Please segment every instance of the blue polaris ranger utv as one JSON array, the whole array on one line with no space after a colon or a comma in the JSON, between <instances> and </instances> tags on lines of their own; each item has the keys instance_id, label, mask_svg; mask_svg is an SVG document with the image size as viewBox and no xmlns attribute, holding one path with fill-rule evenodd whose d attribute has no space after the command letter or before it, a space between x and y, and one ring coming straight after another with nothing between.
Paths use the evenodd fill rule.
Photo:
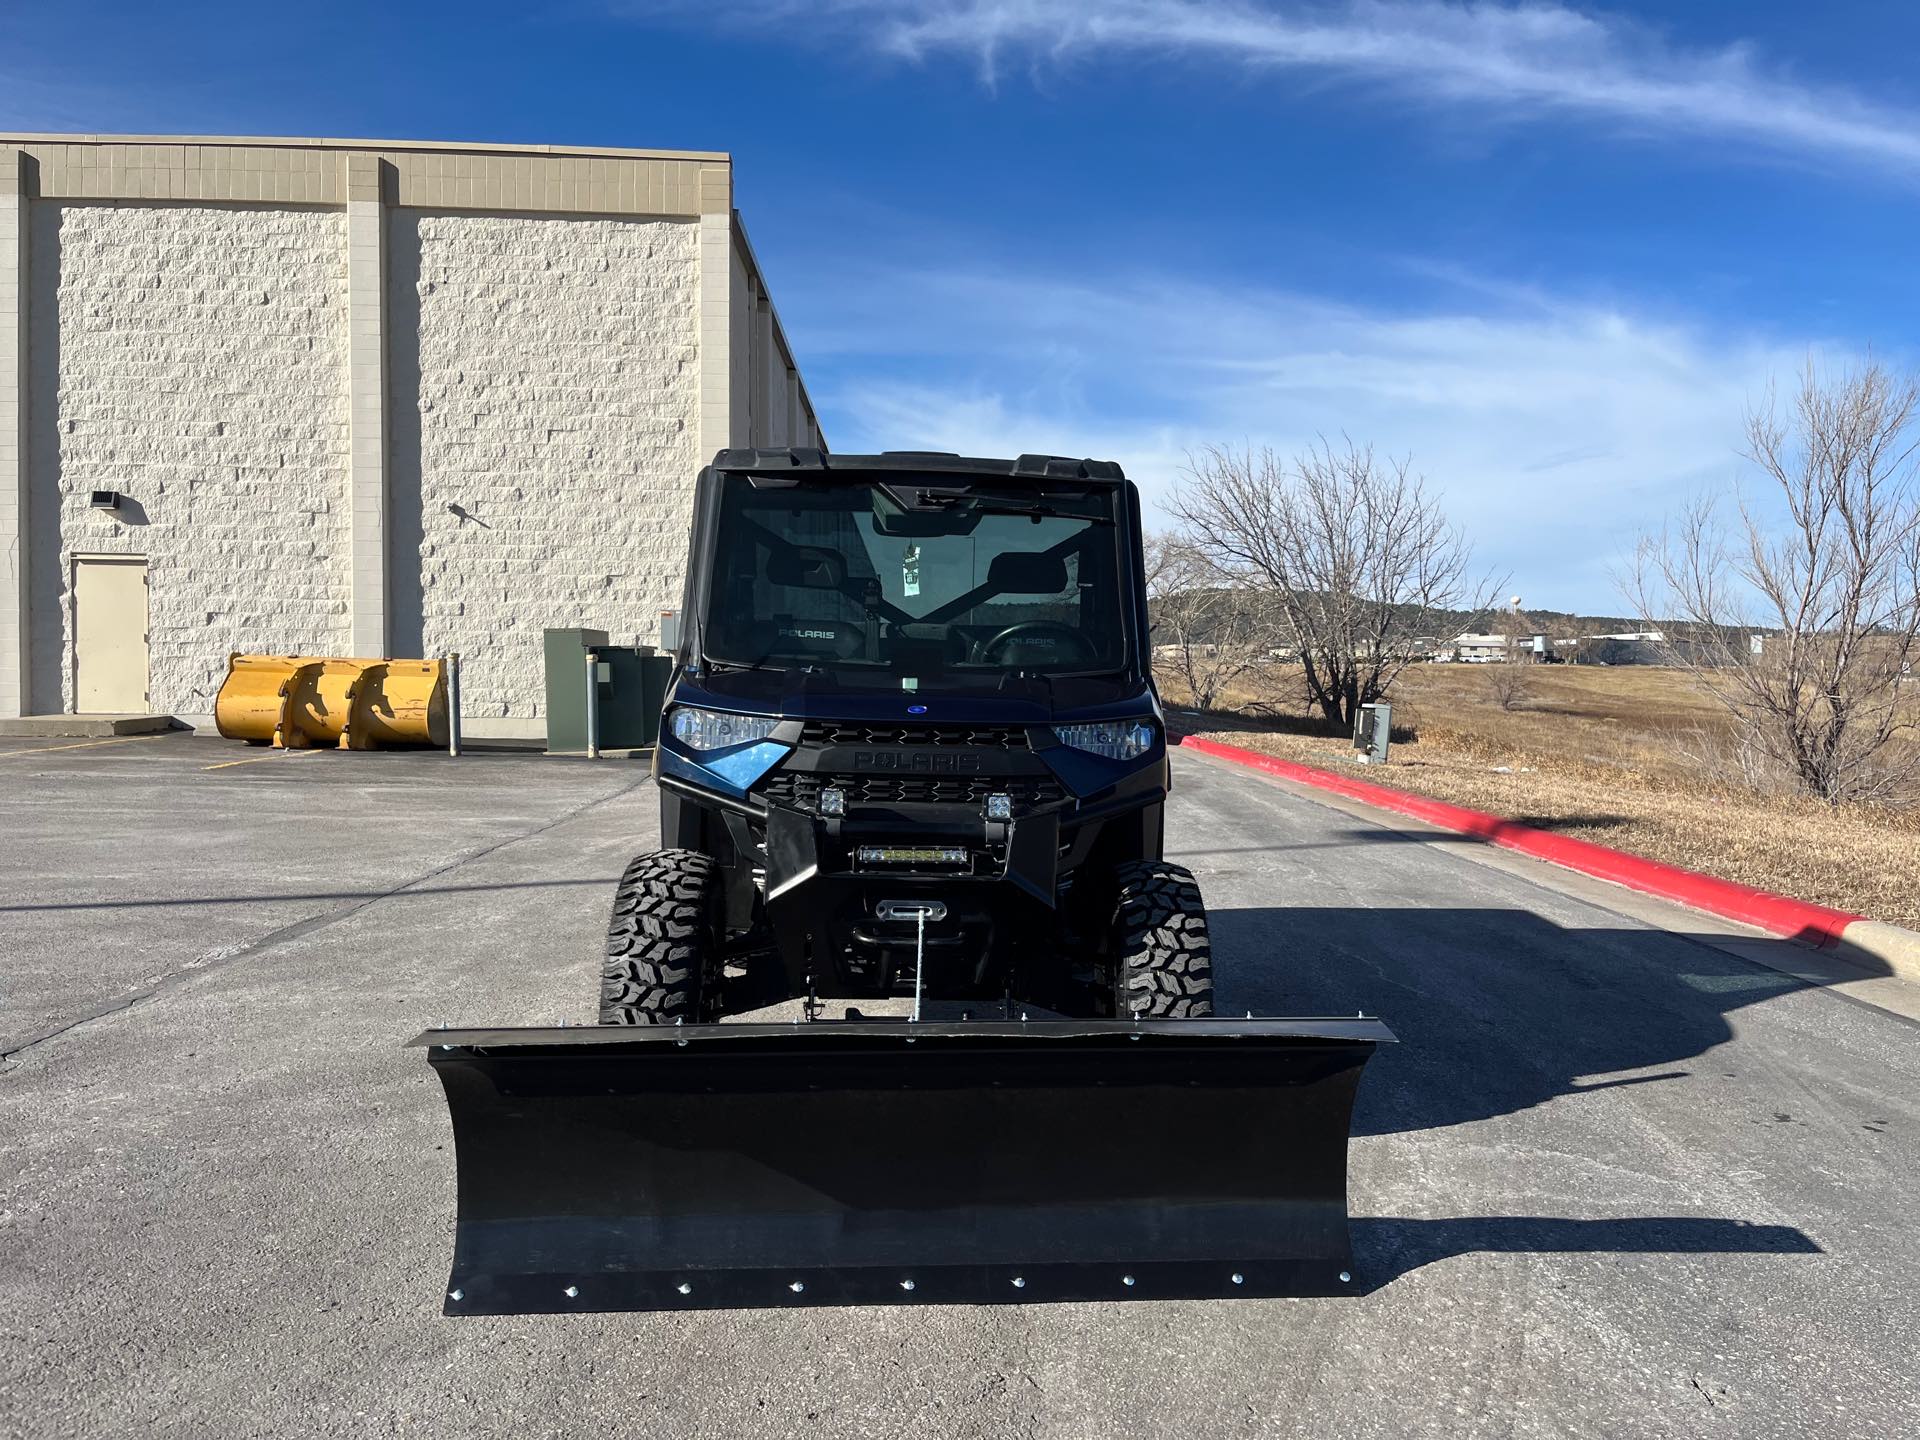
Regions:
<instances>
[{"instance_id":1,"label":"blue polaris ranger utv","mask_svg":"<svg viewBox=\"0 0 1920 1440\"><path fill-rule=\"evenodd\" d=\"M1163 720L1151 678L1138 492L1115 463L1041 456L996 461L920 452L841 457L811 450L725 451L699 476L681 640L657 750L663 848L635 859L614 898L602 995L603 1024L695 1023L780 1001L918 996L1038 1006L1071 1016L1204 1016L1213 1012L1206 914L1191 874L1162 860L1163 807L1170 779Z\"/></svg>"},{"instance_id":2,"label":"blue polaris ranger utv","mask_svg":"<svg viewBox=\"0 0 1920 1440\"><path fill-rule=\"evenodd\" d=\"M1389 1033L1376 1019L1215 1017L1208 924L1193 877L1161 856L1170 764L1151 674L1139 496L1114 463L1041 456L996 461L918 452L845 457L812 450L727 450L699 474L682 626L655 759L663 847L635 858L618 884L604 952L597 1026L436 1030L418 1038L444 1086L457 1146L459 1212L445 1314L1332 1294L1353 1289L1345 1194L1347 1126L1362 1066ZM1275 970L1294 956L1253 956Z\"/></svg>"}]
</instances>

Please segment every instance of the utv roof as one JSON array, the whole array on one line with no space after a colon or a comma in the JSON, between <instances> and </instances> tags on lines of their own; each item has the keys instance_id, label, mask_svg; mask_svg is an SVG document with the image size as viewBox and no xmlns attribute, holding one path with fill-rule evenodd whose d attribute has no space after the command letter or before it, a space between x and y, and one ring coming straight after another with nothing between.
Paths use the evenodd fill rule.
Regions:
<instances>
[{"instance_id":1,"label":"utv roof","mask_svg":"<svg viewBox=\"0 0 1920 1440\"><path fill-rule=\"evenodd\" d=\"M713 462L714 469L753 474L893 472L903 471L951 473L956 475L1039 480L1074 480L1120 483L1126 478L1118 462L1027 453L1013 459L966 457L943 451L890 451L866 455L832 454L813 448L750 449L736 448L719 451Z\"/></svg>"}]
</instances>

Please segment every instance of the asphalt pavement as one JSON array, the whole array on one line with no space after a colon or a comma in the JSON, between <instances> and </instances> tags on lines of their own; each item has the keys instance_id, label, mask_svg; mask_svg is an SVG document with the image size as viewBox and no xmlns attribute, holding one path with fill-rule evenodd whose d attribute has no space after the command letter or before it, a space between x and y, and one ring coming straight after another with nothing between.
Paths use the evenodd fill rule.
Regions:
<instances>
[{"instance_id":1,"label":"asphalt pavement","mask_svg":"<svg viewBox=\"0 0 1920 1440\"><path fill-rule=\"evenodd\" d=\"M1544 866L1479 864L1464 846L1369 821L1217 762L1179 756L1168 847L1198 874L1210 906L1223 1011L1382 1014L1401 1037L1368 1067L1351 1152L1357 1293L1335 1299L724 1312L452 1320L440 1316L454 1205L451 1139L437 1082L404 1040L427 1025L588 1021L607 890L631 851L653 844L656 800L642 765L510 755L264 754L209 739L0 744L0 1331L0 1435L853 1435L1780 1436L1920 1430L1919 1030L1912 1022L1686 937L1687 917L1598 904Z\"/></svg>"}]
</instances>

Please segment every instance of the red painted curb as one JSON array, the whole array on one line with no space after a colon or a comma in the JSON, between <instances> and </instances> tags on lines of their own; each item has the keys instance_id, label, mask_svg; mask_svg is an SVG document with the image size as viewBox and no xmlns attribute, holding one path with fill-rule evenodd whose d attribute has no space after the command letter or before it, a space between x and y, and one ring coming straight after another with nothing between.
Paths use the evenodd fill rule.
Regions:
<instances>
[{"instance_id":1,"label":"red painted curb","mask_svg":"<svg viewBox=\"0 0 1920 1440\"><path fill-rule=\"evenodd\" d=\"M1181 746L1406 815L1583 873L1760 928L1777 935L1825 947L1834 945L1848 925L1864 917L1628 854L1600 845L1523 825L1491 815L1195 736L1182 739Z\"/></svg>"}]
</instances>

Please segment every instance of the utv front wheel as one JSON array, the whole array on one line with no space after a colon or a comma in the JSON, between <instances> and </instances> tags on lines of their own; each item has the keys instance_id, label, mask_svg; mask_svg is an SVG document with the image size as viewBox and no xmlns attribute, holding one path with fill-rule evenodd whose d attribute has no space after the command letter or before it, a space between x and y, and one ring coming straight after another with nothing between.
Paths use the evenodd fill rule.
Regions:
<instances>
[{"instance_id":1,"label":"utv front wheel","mask_svg":"<svg viewBox=\"0 0 1920 1440\"><path fill-rule=\"evenodd\" d=\"M601 984L600 1024L620 1025L697 1023L720 973L718 932L722 890L718 866L711 857L690 850L666 849L634 858L617 886L609 922Z\"/></svg>"},{"instance_id":2,"label":"utv front wheel","mask_svg":"<svg viewBox=\"0 0 1920 1440\"><path fill-rule=\"evenodd\" d=\"M1155 860L1125 863L1116 870L1118 894L1112 921L1114 1009L1118 1017L1204 1017L1213 1014L1211 954L1206 915L1198 886L1187 869Z\"/></svg>"}]
</instances>

